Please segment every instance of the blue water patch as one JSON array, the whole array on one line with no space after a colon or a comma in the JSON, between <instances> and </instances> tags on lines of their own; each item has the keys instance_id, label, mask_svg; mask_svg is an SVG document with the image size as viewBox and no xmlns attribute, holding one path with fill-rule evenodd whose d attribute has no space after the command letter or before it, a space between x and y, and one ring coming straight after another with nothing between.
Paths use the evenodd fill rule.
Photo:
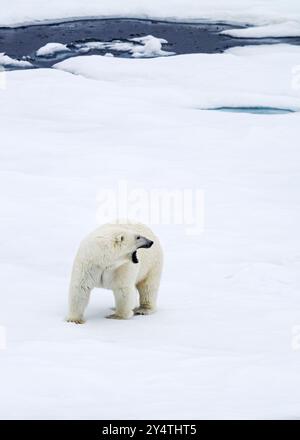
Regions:
<instances>
[{"instance_id":1,"label":"blue water patch","mask_svg":"<svg viewBox=\"0 0 300 440\"><path fill-rule=\"evenodd\" d=\"M262 106L257 106L255 107L222 107L211 109L209 110L215 110L225 112L241 113L260 114L274 115L275 114L284 114L293 113L296 111L289 109L285 108L281 108Z\"/></svg>"}]
</instances>

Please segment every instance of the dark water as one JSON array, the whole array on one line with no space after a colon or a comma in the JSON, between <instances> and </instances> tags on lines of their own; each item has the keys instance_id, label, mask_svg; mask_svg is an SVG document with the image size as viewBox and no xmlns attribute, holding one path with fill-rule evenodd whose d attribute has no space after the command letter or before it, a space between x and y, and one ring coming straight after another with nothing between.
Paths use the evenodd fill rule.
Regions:
<instances>
[{"instance_id":1,"label":"dark water","mask_svg":"<svg viewBox=\"0 0 300 440\"><path fill-rule=\"evenodd\" d=\"M285 114L294 113L295 111L290 109L284 108L266 107L263 106L259 107L221 107L210 110L214 110L226 112L239 113L262 114L270 115L281 114Z\"/></svg>"},{"instance_id":2,"label":"dark water","mask_svg":"<svg viewBox=\"0 0 300 440\"><path fill-rule=\"evenodd\" d=\"M239 27L226 24L195 24L132 19L96 19L94 20L82 20L66 22L55 24L43 24L14 28L0 28L0 52L4 52L13 58L21 59L25 58L32 62L35 67L49 67L58 61L73 56L79 55L73 47L75 42L125 40L132 38L150 35L168 40L168 44L163 44L163 49L178 54L205 53L219 53L231 47L253 44L271 44L284 42L300 45L300 38L240 39L218 34L220 31ZM71 52L54 56L50 58L36 58L35 51L49 42L53 42L67 44ZM103 54L108 51L96 49L87 54ZM130 56L125 52L116 52L109 50L116 56Z\"/></svg>"}]
</instances>

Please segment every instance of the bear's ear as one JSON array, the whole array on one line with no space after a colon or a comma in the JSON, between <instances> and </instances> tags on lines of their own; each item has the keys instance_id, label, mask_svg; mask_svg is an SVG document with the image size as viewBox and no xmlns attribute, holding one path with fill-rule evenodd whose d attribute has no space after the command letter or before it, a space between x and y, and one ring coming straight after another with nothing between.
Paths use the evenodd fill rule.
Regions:
<instances>
[{"instance_id":1,"label":"bear's ear","mask_svg":"<svg viewBox=\"0 0 300 440\"><path fill-rule=\"evenodd\" d=\"M115 236L115 244L119 244L123 242L125 239L125 238L124 234L121 234L121 233Z\"/></svg>"}]
</instances>

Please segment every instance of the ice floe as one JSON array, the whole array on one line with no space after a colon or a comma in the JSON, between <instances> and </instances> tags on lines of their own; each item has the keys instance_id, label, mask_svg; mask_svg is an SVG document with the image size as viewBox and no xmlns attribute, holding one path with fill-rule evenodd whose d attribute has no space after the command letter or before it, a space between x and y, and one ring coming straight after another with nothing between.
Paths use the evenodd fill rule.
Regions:
<instances>
[{"instance_id":1,"label":"ice floe","mask_svg":"<svg viewBox=\"0 0 300 440\"><path fill-rule=\"evenodd\" d=\"M300 36L300 20L298 21L290 21L272 24L268 24L263 26L257 26L239 29L235 29L225 30L219 33L231 36L237 38L255 38L278 37L296 37Z\"/></svg>"},{"instance_id":2,"label":"ice floe","mask_svg":"<svg viewBox=\"0 0 300 440\"><path fill-rule=\"evenodd\" d=\"M114 40L110 42L94 41L73 44L75 48L81 53L87 53L93 50L110 50L118 52L128 52L132 57L139 58L156 57L173 55L175 53L168 51L162 50L162 45L168 43L167 40L150 35L146 35L148 36L142 37L129 39L128 41Z\"/></svg>"},{"instance_id":3,"label":"ice floe","mask_svg":"<svg viewBox=\"0 0 300 440\"><path fill-rule=\"evenodd\" d=\"M33 67L32 64L28 61L24 60L20 60L13 58L9 56L4 53L0 53L0 66L10 68L29 68Z\"/></svg>"},{"instance_id":4,"label":"ice floe","mask_svg":"<svg viewBox=\"0 0 300 440\"><path fill-rule=\"evenodd\" d=\"M52 42L48 43L36 51L36 56L41 57L49 57L54 56L59 53L65 52L69 52L71 50L64 44Z\"/></svg>"},{"instance_id":5,"label":"ice floe","mask_svg":"<svg viewBox=\"0 0 300 440\"><path fill-rule=\"evenodd\" d=\"M129 18L160 19L172 21L225 21L233 23L243 23L259 25L274 24L281 22L288 22L292 20L300 20L300 2L296 0L262 0L258 1L248 0L187 0L183 1L177 0L130 0L85 0L55 0L43 3L42 7L37 7L37 0L10 0L0 12L0 25L13 26L44 21L54 22L82 18L107 18L118 17Z\"/></svg>"}]
</instances>

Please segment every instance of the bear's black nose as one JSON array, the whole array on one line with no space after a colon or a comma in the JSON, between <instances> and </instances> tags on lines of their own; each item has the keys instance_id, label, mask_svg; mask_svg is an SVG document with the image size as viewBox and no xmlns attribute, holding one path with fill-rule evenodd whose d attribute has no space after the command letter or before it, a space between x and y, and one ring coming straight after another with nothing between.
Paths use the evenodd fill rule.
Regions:
<instances>
[{"instance_id":1,"label":"bear's black nose","mask_svg":"<svg viewBox=\"0 0 300 440\"><path fill-rule=\"evenodd\" d=\"M154 242L153 241L148 239L144 237L142 237L144 241L145 242L141 245L137 247L140 248L150 248L153 244Z\"/></svg>"},{"instance_id":2,"label":"bear's black nose","mask_svg":"<svg viewBox=\"0 0 300 440\"><path fill-rule=\"evenodd\" d=\"M146 239L146 243L141 247L146 248L150 248L153 244L154 242L151 240Z\"/></svg>"}]
</instances>

